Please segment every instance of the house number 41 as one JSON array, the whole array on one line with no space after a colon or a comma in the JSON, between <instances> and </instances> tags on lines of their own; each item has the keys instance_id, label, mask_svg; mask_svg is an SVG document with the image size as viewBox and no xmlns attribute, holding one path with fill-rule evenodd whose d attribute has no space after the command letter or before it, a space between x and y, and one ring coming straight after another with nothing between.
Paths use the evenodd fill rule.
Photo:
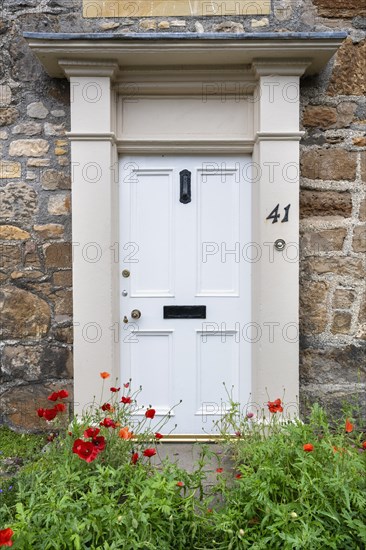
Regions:
<instances>
[{"instance_id":1,"label":"house number 41","mask_svg":"<svg viewBox=\"0 0 366 550\"><path fill-rule=\"evenodd\" d=\"M272 219L272 224L276 223L281 216L280 212L279 214L279 209L280 205L278 203L277 205L266 218L267 220ZM284 216L281 221L281 223L288 222L289 220L289 212L291 204L288 204L284 209Z\"/></svg>"}]
</instances>

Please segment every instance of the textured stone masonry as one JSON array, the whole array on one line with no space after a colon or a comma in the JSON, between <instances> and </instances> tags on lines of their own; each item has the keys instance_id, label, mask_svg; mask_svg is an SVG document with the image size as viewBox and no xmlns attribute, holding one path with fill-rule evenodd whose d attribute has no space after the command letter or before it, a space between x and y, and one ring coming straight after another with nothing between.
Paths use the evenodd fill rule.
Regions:
<instances>
[{"instance_id":1,"label":"textured stone masonry","mask_svg":"<svg viewBox=\"0 0 366 550\"><path fill-rule=\"evenodd\" d=\"M89 18L82 15L82 0L4 0L0 17L0 206L0 298L2 334L0 344L0 421L18 429L37 429L42 427L33 411L53 389L63 387L72 391L72 351L71 172L68 141L64 134L70 126L69 109L70 95L67 81L49 78L22 38L22 31L63 32L219 32L233 34L240 32L334 31L345 30L349 35L335 57L319 76L301 79L301 113L304 136L301 143L301 186L300 209L301 227L300 291L301 387L300 398L303 411L312 401L318 401L337 413L343 400L352 398L357 401L366 415L366 291L365 287L366 165L366 6L359 0L273 0L269 12L244 15L235 11L227 15L165 16Z\"/></svg>"}]
</instances>

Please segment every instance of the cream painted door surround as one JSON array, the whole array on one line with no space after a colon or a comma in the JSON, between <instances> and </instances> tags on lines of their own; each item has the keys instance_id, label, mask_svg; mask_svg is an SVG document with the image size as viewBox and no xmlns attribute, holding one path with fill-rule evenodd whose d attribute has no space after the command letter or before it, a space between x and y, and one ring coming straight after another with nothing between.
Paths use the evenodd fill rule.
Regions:
<instances>
[{"instance_id":1,"label":"cream painted door surround","mask_svg":"<svg viewBox=\"0 0 366 550\"><path fill-rule=\"evenodd\" d=\"M249 160L251 188L250 221L251 243L243 269L250 268L250 287L251 307L249 317L241 319L251 326L245 337L250 340L250 398L255 407L263 407L269 398L285 397L286 413L296 413L299 387L298 324L299 142L302 134L299 130L299 88L301 75L317 73L329 60L345 37L344 33L267 33L231 36L218 34L184 35L164 34L123 36L103 34L76 35L25 33L28 44L52 77L68 77L71 88L72 193L75 406L79 412L100 392L99 371L106 370L119 377L124 368L120 353L125 311L120 293L124 290L121 272L121 258L125 253L119 232L125 220L119 202L123 194L120 168L124 158L173 155L175 162L170 165L173 171L179 168L177 158L182 154L194 171L195 156L215 158L219 164L225 155ZM183 426L181 433L198 433L197 424ZM169 163L155 166L160 170L167 168ZM246 245L239 240L239 249Z\"/></svg>"}]
</instances>

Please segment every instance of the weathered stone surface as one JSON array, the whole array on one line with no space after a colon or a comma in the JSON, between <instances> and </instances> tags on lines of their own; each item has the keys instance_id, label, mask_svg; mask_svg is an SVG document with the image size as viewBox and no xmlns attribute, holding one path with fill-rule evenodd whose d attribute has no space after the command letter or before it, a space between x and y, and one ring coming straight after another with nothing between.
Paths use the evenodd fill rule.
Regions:
<instances>
[{"instance_id":1,"label":"weathered stone surface","mask_svg":"<svg viewBox=\"0 0 366 550\"><path fill-rule=\"evenodd\" d=\"M327 282L317 282L307 281L302 284L300 292L300 324L302 333L309 335L318 334L324 331L327 323L327 314L326 303L329 286Z\"/></svg>"},{"instance_id":2,"label":"weathered stone surface","mask_svg":"<svg viewBox=\"0 0 366 550\"><path fill-rule=\"evenodd\" d=\"M36 102L29 104L27 107L27 115L33 118L41 119L45 119L49 113L48 109L46 108L42 102Z\"/></svg>"},{"instance_id":3,"label":"weathered stone surface","mask_svg":"<svg viewBox=\"0 0 366 550\"><path fill-rule=\"evenodd\" d=\"M22 134L30 136L36 135L41 133L42 129L42 128L41 124L34 122L31 121L27 122L21 123L13 127L12 132L14 134Z\"/></svg>"},{"instance_id":4,"label":"weathered stone surface","mask_svg":"<svg viewBox=\"0 0 366 550\"><path fill-rule=\"evenodd\" d=\"M31 269L26 269L22 271L13 271L10 276L12 280L17 280L21 279L28 280L34 280L41 279L45 275L43 272Z\"/></svg>"},{"instance_id":5,"label":"weathered stone surface","mask_svg":"<svg viewBox=\"0 0 366 550\"><path fill-rule=\"evenodd\" d=\"M27 160L27 167L46 167L50 165L50 159L35 158L31 158Z\"/></svg>"},{"instance_id":6,"label":"weathered stone surface","mask_svg":"<svg viewBox=\"0 0 366 550\"><path fill-rule=\"evenodd\" d=\"M44 126L44 132L46 136L57 136L64 135L66 131L65 128L64 124L57 125L49 123L45 123Z\"/></svg>"},{"instance_id":7,"label":"weathered stone surface","mask_svg":"<svg viewBox=\"0 0 366 550\"><path fill-rule=\"evenodd\" d=\"M53 215L64 215L70 212L71 205L70 196L68 195L53 195L49 198L48 207L48 212Z\"/></svg>"},{"instance_id":8,"label":"weathered stone surface","mask_svg":"<svg viewBox=\"0 0 366 550\"><path fill-rule=\"evenodd\" d=\"M366 221L366 197L361 201L359 213L359 217L360 221Z\"/></svg>"},{"instance_id":9,"label":"weathered stone surface","mask_svg":"<svg viewBox=\"0 0 366 550\"><path fill-rule=\"evenodd\" d=\"M331 328L331 332L334 334L349 334L351 326L352 318L351 313L341 312L336 312L334 315Z\"/></svg>"},{"instance_id":10,"label":"weathered stone surface","mask_svg":"<svg viewBox=\"0 0 366 550\"><path fill-rule=\"evenodd\" d=\"M348 180L352 181L356 178L357 153L353 152L349 152L343 149L313 149L303 152L301 159L301 170L302 176L311 179L334 180Z\"/></svg>"},{"instance_id":11,"label":"weathered stone surface","mask_svg":"<svg viewBox=\"0 0 366 550\"><path fill-rule=\"evenodd\" d=\"M71 270L68 270L64 271L59 271L54 273L53 278L54 285L57 286L67 287L72 285L72 272Z\"/></svg>"},{"instance_id":12,"label":"weathered stone surface","mask_svg":"<svg viewBox=\"0 0 366 550\"><path fill-rule=\"evenodd\" d=\"M4 84L0 85L0 107L5 106L10 104L12 99L12 94L10 86L6 85L7 84Z\"/></svg>"},{"instance_id":13,"label":"weathered stone surface","mask_svg":"<svg viewBox=\"0 0 366 550\"><path fill-rule=\"evenodd\" d=\"M51 111L51 115L58 118L60 117L64 117L66 115L65 111L57 109L58 110L53 110Z\"/></svg>"},{"instance_id":14,"label":"weathered stone surface","mask_svg":"<svg viewBox=\"0 0 366 550\"><path fill-rule=\"evenodd\" d=\"M353 138L353 144L359 147L366 147L366 136L362 137Z\"/></svg>"},{"instance_id":15,"label":"weathered stone surface","mask_svg":"<svg viewBox=\"0 0 366 550\"><path fill-rule=\"evenodd\" d=\"M144 30L155 30L157 25L156 21L152 19L143 19L139 24L140 28Z\"/></svg>"},{"instance_id":16,"label":"weathered stone surface","mask_svg":"<svg viewBox=\"0 0 366 550\"><path fill-rule=\"evenodd\" d=\"M13 124L17 119L19 115L19 113L17 109L13 107L6 107L8 108L1 107L0 110L0 126L4 126Z\"/></svg>"},{"instance_id":17,"label":"weathered stone surface","mask_svg":"<svg viewBox=\"0 0 366 550\"><path fill-rule=\"evenodd\" d=\"M364 279L364 271L362 259L351 257L311 257L303 262L304 271L321 275L332 274L336 274L345 277L359 278Z\"/></svg>"},{"instance_id":18,"label":"weathered stone surface","mask_svg":"<svg viewBox=\"0 0 366 550\"><path fill-rule=\"evenodd\" d=\"M344 42L338 51L333 71L328 90L328 95L363 95L366 91L366 81L365 77L366 69L366 40L354 44L349 36Z\"/></svg>"},{"instance_id":19,"label":"weathered stone surface","mask_svg":"<svg viewBox=\"0 0 366 550\"><path fill-rule=\"evenodd\" d=\"M28 185L22 182L13 182L0 189L0 202L1 206L0 213L0 219L16 221L18 223L29 221L33 216L37 210L37 195L34 189Z\"/></svg>"},{"instance_id":20,"label":"weathered stone surface","mask_svg":"<svg viewBox=\"0 0 366 550\"><path fill-rule=\"evenodd\" d=\"M200 33L204 33L204 28L202 24L203 23L198 22L197 20L195 23L195 30L196 32L202 34Z\"/></svg>"},{"instance_id":21,"label":"weathered stone surface","mask_svg":"<svg viewBox=\"0 0 366 550\"><path fill-rule=\"evenodd\" d=\"M357 0L314 0L314 3L318 10L318 15L329 18L352 18L358 16L366 15L366 7L363 1Z\"/></svg>"},{"instance_id":22,"label":"weathered stone surface","mask_svg":"<svg viewBox=\"0 0 366 550\"><path fill-rule=\"evenodd\" d=\"M305 110L303 116L303 125L307 127L317 127L325 129L335 126L337 119L337 112L334 107L318 106L308 106Z\"/></svg>"},{"instance_id":23,"label":"weathered stone surface","mask_svg":"<svg viewBox=\"0 0 366 550\"><path fill-rule=\"evenodd\" d=\"M361 160L361 180L364 182L366 182L366 151L362 151L360 154Z\"/></svg>"},{"instance_id":24,"label":"weathered stone surface","mask_svg":"<svg viewBox=\"0 0 366 550\"><path fill-rule=\"evenodd\" d=\"M60 224L46 224L42 225L37 225L33 226L33 230L37 233L37 235L43 239L53 239L62 237L64 233L64 226Z\"/></svg>"},{"instance_id":25,"label":"weathered stone surface","mask_svg":"<svg viewBox=\"0 0 366 550\"><path fill-rule=\"evenodd\" d=\"M49 244L44 246L44 250L46 265L46 267L51 268L66 268L71 267L72 261L72 248L70 242L65 242L63 243L57 243Z\"/></svg>"},{"instance_id":26,"label":"weathered stone surface","mask_svg":"<svg viewBox=\"0 0 366 550\"><path fill-rule=\"evenodd\" d=\"M320 389L326 384L337 384L344 385L352 383L366 382L366 364L364 360L366 350L365 346L348 345L341 348L328 346L323 348L315 349L304 349L301 354L300 375L302 383L319 385Z\"/></svg>"},{"instance_id":27,"label":"weathered stone surface","mask_svg":"<svg viewBox=\"0 0 366 550\"><path fill-rule=\"evenodd\" d=\"M15 162L3 160L1 160L0 163L0 179L6 179L17 178L21 177L21 165L19 162Z\"/></svg>"},{"instance_id":28,"label":"weathered stone surface","mask_svg":"<svg viewBox=\"0 0 366 550\"><path fill-rule=\"evenodd\" d=\"M54 311L55 315L72 315L72 290L65 290L59 290L54 292L50 295L50 299L54 306Z\"/></svg>"},{"instance_id":29,"label":"weathered stone surface","mask_svg":"<svg viewBox=\"0 0 366 550\"><path fill-rule=\"evenodd\" d=\"M41 358L43 349L39 346L33 346L14 345L10 346L5 346L1 355L1 379L4 381L19 379L29 381L37 380L40 378L41 370Z\"/></svg>"},{"instance_id":30,"label":"weathered stone surface","mask_svg":"<svg viewBox=\"0 0 366 550\"><path fill-rule=\"evenodd\" d=\"M72 344L73 342L73 327L62 327L55 330L55 336L58 341L68 344Z\"/></svg>"},{"instance_id":31,"label":"weathered stone surface","mask_svg":"<svg viewBox=\"0 0 366 550\"><path fill-rule=\"evenodd\" d=\"M41 178L41 183L43 188L48 190L63 189L71 189L71 177L63 172L54 169L50 169L43 172Z\"/></svg>"},{"instance_id":32,"label":"weathered stone surface","mask_svg":"<svg viewBox=\"0 0 366 550\"><path fill-rule=\"evenodd\" d=\"M39 254L38 247L36 243L32 241L29 241L25 243L23 251L23 263L25 267L37 268L41 268L41 262Z\"/></svg>"},{"instance_id":33,"label":"weathered stone surface","mask_svg":"<svg viewBox=\"0 0 366 550\"><path fill-rule=\"evenodd\" d=\"M226 21L221 23L213 25L213 31L216 32L237 33L239 33L244 32L244 28L242 24L240 23L235 22L231 21Z\"/></svg>"},{"instance_id":34,"label":"weathered stone surface","mask_svg":"<svg viewBox=\"0 0 366 550\"><path fill-rule=\"evenodd\" d=\"M8 136L8 132L5 130L1 130L0 133L0 140L6 140Z\"/></svg>"},{"instance_id":35,"label":"weathered stone surface","mask_svg":"<svg viewBox=\"0 0 366 550\"><path fill-rule=\"evenodd\" d=\"M319 217L332 217L337 216L346 218L351 216L352 210L352 195L347 191L342 192L332 191L324 191L312 189L305 189L300 191L300 218Z\"/></svg>"},{"instance_id":36,"label":"weathered stone surface","mask_svg":"<svg viewBox=\"0 0 366 550\"><path fill-rule=\"evenodd\" d=\"M366 252L366 226L357 226L354 230L353 238L353 242L352 244L354 252Z\"/></svg>"},{"instance_id":37,"label":"weathered stone surface","mask_svg":"<svg viewBox=\"0 0 366 550\"><path fill-rule=\"evenodd\" d=\"M9 153L10 156L19 156L42 157L47 153L49 149L49 144L46 140L42 139L36 139L32 140L15 140L10 144Z\"/></svg>"},{"instance_id":38,"label":"weathered stone surface","mask_svg":"<svg viewBox=\"0 0 366 550\"><path fill-rule=\"evenodd\" d=\"M37 408L48 406L50 402L46 399L54 390L65 389L69 392L69 401L72 401L73 389L72 384L63 380L56 385L52 381L43 383L27 385L15 386L2 393L0 401L0 409L5 419L6 423L15 428L20 428L28 430L50 430L50 424L46 425L44 419L39 418L36 412ZM67 412L58 418L64 418L66 422L68 418Z\"/></svg>"},{"instance_id":39,"label":"weathered stone surface","mask_svg":"<svg viewBox=\"0 0 366 550\"><path fill-rule=\"evenodd\" d=\"M2 306L2 321L1 334L4 339L21 338L40 338L46 335L49 329L51 312L48 304L36 295L13 286L5 286L0 289L0 303Z\"/></svg>"},{"instance_id":40,"label":"weathered stone surface","mask_svg":"<svg viewBox=\"0 0 366 550\"><path fill-rule=\"evenodd\" d=\"M353 102L345 101L340 103L337 107L337 119L336 128L345 128L349 127L353 120L357 108L357 104Z\"/></svg>"},{"instance_id":41,"label":"weathered stone surface","mask_svg":"<svg viewBox=\"0 0 366 550\"><path fill-rule=\"evenodd\" d=\"M21 250L19 245L15 244L10 244L0 243L0 268L4 271L9 271L14 269L20 264L21 260Z\"/></svg>"},{"instance_id":42,"label":"weathered stone surface","mask_svg":"<svg viewBox=\"0 0 366 550\"><path fill-rule=\"evenodd\" d=\"M167 21L161 21L160 23L159 21L158 28L161 29L169 29L170 27L170 23Z\"/></svg>"},{"instance_id":43,"label":"weathered stone surface","mask_svg":"<svg viewBox=\"0 0 366 550\"><path fill-rule=\"evenodd\" d=\"M300 394L301 413L304 415L310 413L310 406L315 403L319 404L326 410L329 417L334 420L338 418L344 422L343 412L343 408L344 403L351 403L359 407L359 411L364 411L366 407L366 393L364 385L360 387L358 383L342 384L332 384L328 385L323 383L318 384L303 384Z\"/></svg>"},{"instance_id":44,"label":"weathered stone surface","mask_svg":"<svg viewBox=\"0 0 366 550\"><path fill-rule=\"evenodd\" d=\"M339 288L335 291L333 299L333 307L336 309L349 309L351 308L354 301L355 295L353 291L351 290Z\"/></svg>"},{"instance_id":45,"label":"weathered stone surface","mask_svg":"<svg viewBox=\"0 0 366 550\"><path fill-rule=\"evenodd\" d=\"M252 19L251 23L251 27L253 28L257 28L264 27L269 25L269 19L267 18L263 18L259 19Z\"/></svg>"},{"instance_id":46,"label":"weathered stone surface","mask_svg":"<svg viewBox=\"0 0 366 550\"><path fill-rule=\"evenodd\" d=\"M102 23L99 25L100 29L104 31L113 30L119 27L120 25L119 23L111 22L112 23L105 22L107 23Z\"/></svg>"},{"instance_id":47,"label":"weathered stone surface","mask_svg":"<svg viewBox=\"0 0 366 550\"><path fill-rule=\"evenodd\" d=\"M7 225L0 225L0 240L25 240L30 238L30 234L28 232L21 229L15 226Z\"/></svg>"},{"instance_id":48,"label":"weathered stone surface","mask_svg":"<svg viewBox=\"0 0 366 550\"><path fill-rule=\"evenodd\" d=\"M304 232L301 238L301 246L302 250L305 255L315 255L321 252L340 251L342 250L347 231L345 228L334 228L336 229L322 230L313 230Z\"/></svg>"}]
</instances>

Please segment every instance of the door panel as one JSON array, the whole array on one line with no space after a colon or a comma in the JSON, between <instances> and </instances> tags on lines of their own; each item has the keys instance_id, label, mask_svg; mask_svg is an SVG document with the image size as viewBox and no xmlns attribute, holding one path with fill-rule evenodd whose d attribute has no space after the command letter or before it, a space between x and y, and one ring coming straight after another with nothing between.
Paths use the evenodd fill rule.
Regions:
<instances>
[{"instance_id":1,"label":"door panel","mask_svg":"<svg viewBox=\"0 0 366 550\"><path fill-rule=\"evenodd\" d=\"M121 256L121 270L130 270L130 276L121 280L120 313L129 321L122 332L121 347L121 380L126 382L131 376L134 389L142 385L139 406L154 406L158 416L165 414L174 407L170 420L163 431L167 433L177 425L174 434L211 434L217 431L214 424L229 405L223 381L235 400L247 403L251 388L251 363L250 344L241 338L243 327L250 322L251 301L250 264L242 255L245 244L250 242L250 204L251 182L243 178L243 165L250 163L250 157L212 157L156 155L148 156L123 157L120 164L121 180L120 204L121 220L121 243L124 250L134 250L133 255ZM206 319L164 319L163 308L168 305L206 305ZM191 203L180 203L180 172L185 169L191 171ZM142 311L138 321L131 318L133 308Z\"/></svg>"}]
</instances>

